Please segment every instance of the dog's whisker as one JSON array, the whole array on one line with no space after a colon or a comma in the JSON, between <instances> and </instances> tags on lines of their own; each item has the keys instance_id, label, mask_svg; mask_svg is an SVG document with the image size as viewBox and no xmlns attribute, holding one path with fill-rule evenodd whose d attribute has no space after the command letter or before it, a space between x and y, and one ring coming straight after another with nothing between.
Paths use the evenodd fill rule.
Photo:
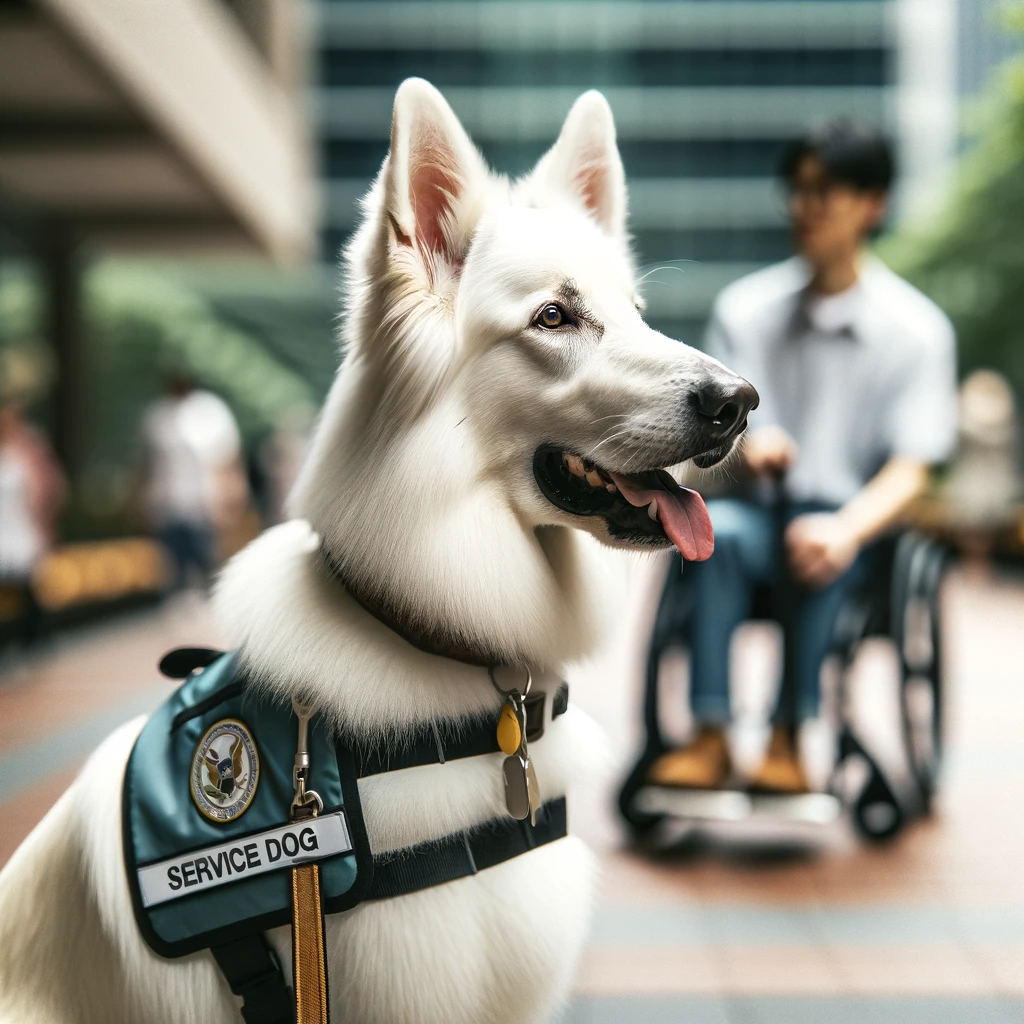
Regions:
<instances>
[{"instance_id":1,"label":"dog's whisker","mask_svg":"<svg viewBox=\"0 0 1024 1024\"><path fill-rule=\"evenodd\" d=\"M683 267L675 266L668 264L659 264L640 276L637 283L642 283L654 274L662 270L672 270L684 274L687 272ZM699 261L678 261L680 262L697 263Z\"/></svg>"},{"instance_id":2,"label":"dog's whisker","mask_svg":"<svg viewBox=\"0 0 1024 1024\"><path fill-rule=\"evenodd\" d=\"M604 438L595 445L592 451L596 452L606 445L611 443L628 434L630 429L624 427L620 430L616 431L610 435Z\"/></svg>"}]
</instances>

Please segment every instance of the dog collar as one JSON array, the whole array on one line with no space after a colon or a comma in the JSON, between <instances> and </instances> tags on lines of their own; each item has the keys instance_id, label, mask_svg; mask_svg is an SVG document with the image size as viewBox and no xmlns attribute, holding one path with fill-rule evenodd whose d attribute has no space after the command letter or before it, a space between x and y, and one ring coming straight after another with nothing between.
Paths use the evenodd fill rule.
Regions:
<instances>
[{"instance_id":1,"label":"dog collar","mask_svg":"<svg viewBox=\"0 0 1024 1024\"><path fill-rule=\"evenodd\" d=\"M356 588L340 562L321 541L319 548L319 563L325 573L333 577L363 609L411 645L426 653L454 660L477 667L490 668L506 663L502 657L478 649L469 641L454 634L446 636L433 629L401 621L395 613L384 604L373 599Z\"/></svg>"}]
</instances>

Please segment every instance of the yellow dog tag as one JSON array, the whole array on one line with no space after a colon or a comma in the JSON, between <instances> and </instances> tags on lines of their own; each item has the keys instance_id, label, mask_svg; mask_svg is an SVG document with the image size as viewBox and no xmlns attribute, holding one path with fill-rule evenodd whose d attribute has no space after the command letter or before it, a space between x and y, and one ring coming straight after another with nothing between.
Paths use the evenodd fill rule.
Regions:
<instances>
[{"instance_id":1,"label":"yellow dog tag","mask_svg":"<svg viewBox=\"0 0 1024 1024\"><path fill-rule=\"evenodd\" d=\"M522 741L522 731L517 713L511 702L506 701L501 711L497 728L497 738L500 749L507 755L515 754L520 748Z\"/></svg>"}]
</instances>

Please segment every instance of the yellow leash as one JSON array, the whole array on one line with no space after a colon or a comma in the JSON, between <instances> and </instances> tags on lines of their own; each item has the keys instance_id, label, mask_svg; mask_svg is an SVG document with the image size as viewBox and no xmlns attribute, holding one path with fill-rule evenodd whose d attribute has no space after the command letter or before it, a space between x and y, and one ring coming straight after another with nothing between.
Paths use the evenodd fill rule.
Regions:
<instances>
[{"instance_id":1,"label":"yellow leash","mask_svg":"<svg viewBox=\"0 0 1024 1024\"><path fill-rule=\"evenodd\" d=\"M292 867L293 978L296 1007L296 1024L328 1024L329 1016L327 967L319 869L317 862ZM316 817L322 808L322 800L315 791L306 789L310 763L308 749L308 722L315 710L293 701L293 708L299 720L298 742L293 775L295 794L292 805L292 822Z\"/></svg>"}]
</instances>

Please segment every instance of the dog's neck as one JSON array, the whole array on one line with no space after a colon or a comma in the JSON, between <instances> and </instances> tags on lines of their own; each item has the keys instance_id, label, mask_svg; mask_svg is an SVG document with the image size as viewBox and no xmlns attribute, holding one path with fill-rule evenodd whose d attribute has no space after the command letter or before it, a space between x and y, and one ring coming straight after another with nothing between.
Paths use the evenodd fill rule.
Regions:
<instances>
[{"instance_id":1,"label":"dog's neck","mask_svg":"<svg viewBox=\"0 0 1024 1024\"><path fill-rule=\"evenodd\" d=\"M241 661L256 684L284 699L296 697L317 707L343 734L386 739L426 721L451 720L499 711L500 701L485 669L459 661L422 652L362 608L338 582L321 570L319 539L306 522L295 520L266 531L229 562L218 579L214 600L216 615L229 643L239 649ZM531 664L537 689L557 687L562 676L558 670L545 671Z\"/></svg>"}]
</instances>

